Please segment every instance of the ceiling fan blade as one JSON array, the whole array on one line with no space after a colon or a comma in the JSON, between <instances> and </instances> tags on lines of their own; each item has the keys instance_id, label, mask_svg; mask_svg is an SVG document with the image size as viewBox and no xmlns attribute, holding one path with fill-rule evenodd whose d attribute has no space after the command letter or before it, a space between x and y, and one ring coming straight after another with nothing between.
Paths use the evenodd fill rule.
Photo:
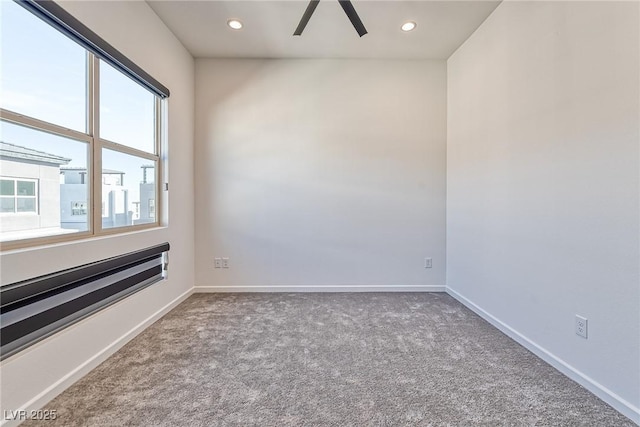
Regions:
<instances>
[{"instance_id":1,"label":"ceiling fan blade","mask_svg":"<svg viewBox=\"0 0 640 427\"><path fill-rule=\"evenodd\" d=\"M338 0L344 11L358 33L361 38L363 36L368 33L354 8L350 0Z\"/></svg>"},{"instance_id":2,"label":"ceiling fan blade","mask_svg":"<svg viewBox=\"0 0 640 427\"><path fill-rule=\"evenodd\" d=\"M311 0L304 13L293 35L296 36L300 36L305 28L312 15L317 7L320 0Z\"/></svg>"}]
</instances>

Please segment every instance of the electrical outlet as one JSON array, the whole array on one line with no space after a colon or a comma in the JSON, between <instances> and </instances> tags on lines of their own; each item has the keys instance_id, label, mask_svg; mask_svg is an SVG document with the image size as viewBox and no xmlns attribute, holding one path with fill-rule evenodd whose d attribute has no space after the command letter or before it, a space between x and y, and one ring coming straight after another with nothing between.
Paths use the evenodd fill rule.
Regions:
<instances>
[{"instance_id":1,"label":"electrical outlet","mask_svg":"<svg viewBox=\"0 0 640 427\"><path fill-rule=\"evenodd\" d=\"M222 268L229 268L229 258L227 257L223 257L222 260Z\"/></svg>"},{"instance_id":2,"label":"electrical outlet","mask_svg":"<svg viewBox=\"0 0 640 427\"><path fill-rule=\"evenodd\" d=\"M576 315L575 318L575 333L580 336L586 339L587 338L588 326L588 320L582 316Z\"/></svg>"},{"instance_id":3,"label":"electrical outlet","mask_svg":"<svg viewBox=\"0 0 640 427\"><path fill-rule=\"evenodd\" d=\"M217 257L215 258L214 259L214 267L217 268L222 268L222 259Z\"/></svg>"},{"instance_id":4,"label":"electrical outlet","mask_svg":"<svg viewBox=\"0 0 640 427\"><path fill-rule=\"evenodd\" d=\"M427 268L432 268L432 258L425 258L425 262L424 267Z\"/></svg>"}]
</instances>

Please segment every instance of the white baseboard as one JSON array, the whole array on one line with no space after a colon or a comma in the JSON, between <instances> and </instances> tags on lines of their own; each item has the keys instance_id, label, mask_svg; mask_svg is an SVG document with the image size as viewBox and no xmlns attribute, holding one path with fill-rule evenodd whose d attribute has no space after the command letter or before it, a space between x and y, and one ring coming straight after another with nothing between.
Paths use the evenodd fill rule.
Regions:
<instances>
[{"instance_id":1,"label":"white baseboard","mask_svg":"<svg viewBox=\"0 0 640 427\"><path fill-rule=\"evenodd\" d=\"M470 309L508 336L552 366L562 373L582 386L637 424L640 425L640 409L622 398L615 393L553 354L480 307L450 287L446 287L446 292L461 303Z\"/></svg>"},{"instance_id":2,"label":"white baseboard","mask_svg":"<svg viewBox=\"0 0 640 427\"><path fill-rule=\"evenodd\" d=\"M227 293L236 292L240 293L253 292L355 292L446 292L446 286L399 286L377 285L325 285L303 286L280 286L282 285L266 286L262 286L196 286L194 289L195 293Z\"/></svg>"},{"instance_id":3,"label":"white baseboard","mask_svg":"<svg viewBox=\"0 0 640 427\"><path fill-rule=\"evenodd\" d=\"M57 396L100 364L143 331L149 326L189 297L193 294L193 288L191 288L157 311L110 344L98 353L57 381L20 407L28 413L31 411L40 409ZM22 422L21 420L6 420L0 424L3 427L11 427L16 426Z\"/></svg>"}]
</instances>

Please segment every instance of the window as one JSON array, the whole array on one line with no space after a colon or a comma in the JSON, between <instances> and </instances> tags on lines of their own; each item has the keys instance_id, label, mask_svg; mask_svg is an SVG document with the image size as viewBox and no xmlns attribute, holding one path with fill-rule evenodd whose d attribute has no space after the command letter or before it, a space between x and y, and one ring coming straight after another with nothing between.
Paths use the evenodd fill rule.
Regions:
<instances>
[{"instance_id":1,"label":"window","mask_svg":"<svg viewBox=\"0 0 640 427\"><path fill-rule=\"evenodd\" d=\"M76 202L71 202L71 214L72 216L76 216L87 215L88 211L87 207L87 203L83 201L77 202L79 201L74 201Z\"/></svg>"},{"instance_id":2,"label":"window","mask_svg":"<svg viewBox=\"0 0 640 427\"><path fill-rule=\"evenodd\" d=\"M160 145L163 99L169 96L168 90L54 3L27 0L20 2L3 2L1 18L0 130L0 168L2 172L0 202L0 241L3 249L58 240L71 239L158 225L155 200L162 200L158 184L161 167Z\"/></svg>"},{"instance_id":3,"label":"window","mask_svg":"<svg viewBox=\"0 0 640 427\"><path fill-rule=\"evenodd\" d=\"M86 108L85 104L86 90L86 50L81 46L15 3L7 1L2 3L2 108L81 132L86 132Z\"/></svg>"},{"instance_id":4,"label":"window","mask_svg":"<svg viewBox=\"0 0 640 427\"><path fill-rule=\"evenodd\" d=\"M37 180L15 179L2 177L0 180L0 212L5 213L37 213Z\"/></svg>"}]
</instances>

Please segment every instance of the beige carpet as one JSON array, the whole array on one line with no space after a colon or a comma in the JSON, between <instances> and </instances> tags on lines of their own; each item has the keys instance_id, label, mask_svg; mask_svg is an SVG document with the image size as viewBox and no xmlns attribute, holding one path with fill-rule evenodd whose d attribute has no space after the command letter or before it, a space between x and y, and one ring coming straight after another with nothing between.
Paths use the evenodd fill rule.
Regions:
<instances>
[{"instance_id":1,"label":"beige carpet","mask_svg":"<svg viewBox=\"0 0 640 427\"><path fill-rule=\"evenodd\" d=\"M571 426L631 426L635 424L475 315L447 294L431 293L284 293L276 294L195 294L46 406L57 411L56 425L101 426L133 425L150 426L380 426L413 425L438 426L502 425ZM24 425L45 425L42 421L32 421Z\"/></svg>"}]
</instances>

